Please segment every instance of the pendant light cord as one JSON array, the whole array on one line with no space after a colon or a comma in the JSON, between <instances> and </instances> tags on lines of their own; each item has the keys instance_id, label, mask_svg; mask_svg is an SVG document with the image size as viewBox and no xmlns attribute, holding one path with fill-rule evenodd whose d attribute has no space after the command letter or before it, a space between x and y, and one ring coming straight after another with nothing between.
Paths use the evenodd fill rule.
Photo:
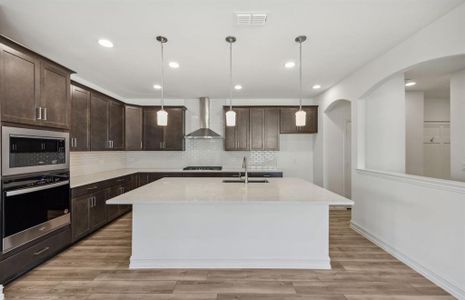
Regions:
<instances>
[{"instance_id":1,"label":"pendant light cord","mask_svg":"<svg viewBox=\"0 0 465 300\"><path fill-rule=\"evenodd\" d=\"M300 41L299 44L299 110L302 110L302 41Z\"/></svg>"},{"instance_id":2,"label":"pendant light cord","mask_svg":"<svg viewBox=\"0 0 465 300\"><path fill-rule=\"evenodd\" d=\"M161 83L162 87L161 92L161 109L164 110L164 91L165 87L164 80L164 48L162 40L160 43L161 45Z\"/></svg>"},{"instance_id":3,"label":"pendant light cord","mask_svg":"<svg viewBox=\"0 0 465 300\"><path fill-rule=\"evenodd\" d=\"M233 66L232 63L232 42L229 42L230 53L230 57L229 61L230 65L230 110L232 110L232 97L233 89L232 84L233 86L232 71Z\"/></svg>"}]
</instances>

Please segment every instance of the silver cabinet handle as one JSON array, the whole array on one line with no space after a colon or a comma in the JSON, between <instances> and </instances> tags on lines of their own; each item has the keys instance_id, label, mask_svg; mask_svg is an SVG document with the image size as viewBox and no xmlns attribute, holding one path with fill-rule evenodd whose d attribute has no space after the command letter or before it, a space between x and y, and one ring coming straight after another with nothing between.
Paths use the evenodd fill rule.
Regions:
<instances>
[{"instance_id":1,"label":"silver cabinet handle","mask_svg":"<svg viewBox=\"0 0 465 300\"><path fill-rule=\"evenodd\" d=\"M9 191L6 192L6 197L12 196L25 194L37 191L44 190L69 184L69 181L67 180L56 183L50 184L34 187L21 189Z\"/></svg>"},{"instance_id":2,"label":"silver cabinet handle","mask_svg":"<svg viewBox=\"0 0 465 300\"><path fill-rule=\"evenodd\" d=\"M36 107L36 119L38 120L42 120L42 108L40 107Z\"/></svg>"},{"instance_id":3,"label":"silver cabinet handle","mask_svg":"<svg viewBox=\"0 0 465 300\"><path fill-rule=\"evenodd\" d=\"M141 140L140 145L140 149L143 149L143 142Z\"/></svg>"},{"instance_id":4,"label":"silver cabinet handle","mask_svg":"<svg viewBox=\"0 0 465 300\"><path fill-rule=\"evenodd\" d=\"M47 108L45 108L47 107L43 108L43 120L47 120Z\"/></svg>"},{"instance_id":5,"label":"silver cabinet handle","mask_svg":"<svg viewBox=\"0 0 465 300\"><path fill-rule=\"evenodd\" d=\"M47 246L47 247L44 248L38 251L33 253L34 256L37 256L49 250L51 248Z\"/></svg>"},{"instance_id":6,"label":"silver cabinet handle","mask_svg":"<svg viewBox=\"0 0 465 300\"><path fill-rule=\"evenodd\" d=\"M113 150L114 146L114 141L112 139L111 143L111 147Z\"/></svg>"},{"instance_id":7,"label":"silver cabinet handle","mask_svg":"<svg viewBox=\"0 0 465 300\"><path fill-rule=\"evenodd\" d=\"M74 144L76 148L77 146L77 138L74 138Z\"/></svg>"}]
</instances>

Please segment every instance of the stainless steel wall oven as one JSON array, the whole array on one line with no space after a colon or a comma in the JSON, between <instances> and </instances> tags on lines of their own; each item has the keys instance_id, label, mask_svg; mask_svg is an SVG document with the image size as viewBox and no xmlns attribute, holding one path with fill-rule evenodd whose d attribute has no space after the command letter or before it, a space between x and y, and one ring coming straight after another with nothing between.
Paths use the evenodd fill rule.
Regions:
<instances>
[{"instance_id":1,"label":"stainless steel wall oven","mask_svg":"<svg viewBox=\"0 0 465 300\"><path fill-rule=\"evenodd\" d=\"M65 132L52 131L24 128L2 126L2 176L21 174L54 170L69 169L69 133Z\"/></svg>"},{"instance_id":2,"label":"stainless steel wall oven","mask_svg":"<svg viewBox=\"0 0 465 300\"><path fill-rule=\"evenodd\" d=\"M70 224L70 197L69 172L60 172L6 179L2 179L2 227L2 252L7 252L28 242L45 235L57 229Z\"/></svg>"}]
</instances>

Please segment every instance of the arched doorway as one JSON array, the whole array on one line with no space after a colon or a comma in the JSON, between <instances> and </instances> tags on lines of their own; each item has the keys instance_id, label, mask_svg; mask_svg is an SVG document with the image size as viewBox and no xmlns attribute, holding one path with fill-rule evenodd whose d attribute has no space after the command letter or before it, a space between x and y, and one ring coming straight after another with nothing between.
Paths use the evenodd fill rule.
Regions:
<instances>
[{"instance_id":1,"label":"arched doorway","mask_svg":"<svg viewBox=\"0 0 465 300\"><path fill-rule=\"evenodd\" d=\"M352 140L351 105L350 101L341 99L334 102L325 110L325 135L326 139L325 148L325 188L351 199L351 150Z\"/></svg>"}]
</instances>

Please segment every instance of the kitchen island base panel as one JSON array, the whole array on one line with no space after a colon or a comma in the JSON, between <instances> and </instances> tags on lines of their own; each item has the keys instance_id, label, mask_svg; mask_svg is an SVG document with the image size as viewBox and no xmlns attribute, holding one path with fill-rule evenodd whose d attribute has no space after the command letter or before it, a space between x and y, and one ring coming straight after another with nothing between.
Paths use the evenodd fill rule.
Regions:
<instances>
[{"instance_id":1,"label":"kitchen island base panel","mask_svg":"<svg viewBox=\"0 0 465 300\"><path fill-rule=\"evenodd\" d=\"M289 269L330 269L328 222L329 209L328 204L303 202L243 202L237 202L133 204L132 253L130 264L130 269L159 268L266 268Z\"/></svg>"}]
</instances>

